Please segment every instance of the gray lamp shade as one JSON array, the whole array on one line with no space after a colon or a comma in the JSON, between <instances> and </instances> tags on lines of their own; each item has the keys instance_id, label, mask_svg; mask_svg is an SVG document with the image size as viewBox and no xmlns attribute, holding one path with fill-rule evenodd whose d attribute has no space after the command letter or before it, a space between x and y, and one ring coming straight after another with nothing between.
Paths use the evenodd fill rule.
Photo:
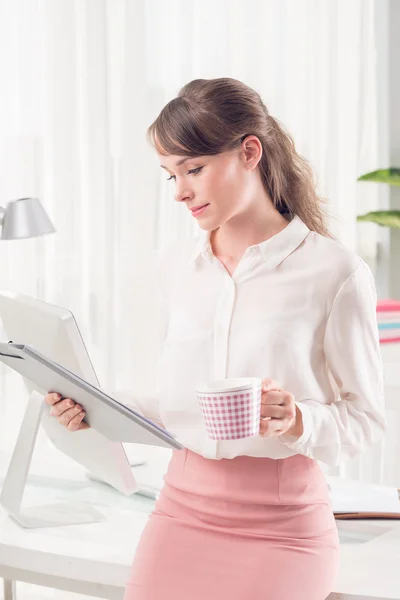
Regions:
<instances>
[{"instance_id":1,"label":"gray lamp shade","mask_svg":"<svg viewBox=\"0 0 400 600\"><path fill-rule=\"evenodd\" d=\"M23 198L10 202L5 209L0 209L0 222L2 225L1 239L6 240L19 239L37 237L46 234L53 233L56 231L39 200L35 198Z\"/></svg>"}]
</instances>

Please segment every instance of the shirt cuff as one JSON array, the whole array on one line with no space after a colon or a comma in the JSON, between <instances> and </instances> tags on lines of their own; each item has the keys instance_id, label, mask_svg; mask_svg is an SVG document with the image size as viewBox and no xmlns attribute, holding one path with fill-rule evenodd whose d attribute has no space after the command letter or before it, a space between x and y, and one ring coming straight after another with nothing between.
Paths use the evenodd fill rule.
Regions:
<instances>
[{"instance_id":1,"label":"shirt cuff","mask_svg":"<svg viewBox=\"0 0 400 600\"><path fill-rule=\"evenodd\" d=\"M298 453L308 454L304 449L311 436L312 430L312 417L311 412L309 407L303 403L295 401L295 404L298 408L302 414L303 432L300 437L297 438L292 435L288 434L283 434L276 437L277 441L278 441L294 451Z\"/></svg>"}]
</instances>

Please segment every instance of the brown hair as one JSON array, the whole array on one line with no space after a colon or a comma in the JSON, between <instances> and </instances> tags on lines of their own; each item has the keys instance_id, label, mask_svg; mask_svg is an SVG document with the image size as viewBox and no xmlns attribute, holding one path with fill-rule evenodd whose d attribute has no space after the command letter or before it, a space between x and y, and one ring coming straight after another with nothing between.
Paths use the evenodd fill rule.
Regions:
<instances>
[{"instance_id":1,"label":"brown hair","mask_svg":"<svg viewBox=\"0 0 400 600\"><path fill-rule=\"evenodd\" d=\"M230 78L218 78L216 79L196 79L186 84L180 91L177 97L169 102L149 128L147 133L149 141L162 154L172 154L191 157L217 154L238 148L244 139L251 134L258 137L262 145L263 151L259 166L262 182L276 209L290 220L296 215L312 230L330 238L322 205L325 201L317 195L312 169L307 161L296 152L293 140L280 123L271 115L257 92L240 81Z\"/></svg>"}]
</instances>

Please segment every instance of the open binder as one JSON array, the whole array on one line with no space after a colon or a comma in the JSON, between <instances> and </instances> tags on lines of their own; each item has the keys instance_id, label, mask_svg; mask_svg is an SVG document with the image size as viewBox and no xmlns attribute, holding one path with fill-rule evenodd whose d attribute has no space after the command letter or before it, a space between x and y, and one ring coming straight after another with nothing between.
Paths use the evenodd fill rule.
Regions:
<instances>
[{"instance_id":1,"label":"open binder","mask_svg":"<svg viewBox=\"0 0 400 600\"><path fill-rule=\"evenodd\" d=\"M57 363L44 356L31 346L27 345L7 343L0 343L0 361L7 365L35 384L37 391L45 394L50 391L58 392L63 398L72 398L84 406L86 414L84 421L112 441L142 443L176 449L182 449L182 445L174 438L172 434L157 424L141 415L131 408L119 402L97 387L91 384Z\"/></svg>"},{"instance_id":2,"label":"open binder","mask_svg":"<svg viewBox=\"0 0 400 600\"><path fill-rule=\"evenodd\" d=\"M30 395L25 414L0 495L0 503L14 520L25 528L32 528L100 522L105 518L97 508L86 502L57 503L45 505L24 506L23 497L38 430L40 423L47 419L46 432L55 445L62 450L66 448L75 447L74 436L61 427L54 418L49 416L50 408L44 401L44 395L49 391L57 391L62 397L74 399L84 406L86 413L85 421L95 430L110 440L116 442L131 442L164 448L178 450L183 447L170 432L104 393L101 389L91 384L72 372L47 358L31 346L8 343L0 343L0 362L6 364L32 383L35 389ZM115 478L108 472L109 478L129 493L135 490L132 472L126 459L118 464L118 473ZM73 459L79 461L79 453L82 449L82 444L78 444L78 453L67 452ZM104 457L106 465L108 457Z\"/></svg>"},{"instance_id":3,"label":"open binder","mask_svg":"<svg viewBox=\"0 0 400 600\"><path fill-rule=\"evenodd\" d=\"M396 519L400 520L400 490L394 487L355 480L348 480L332 476L327 478L333 510L335 518L339 520L362 519Z\"/></svg>"}]
</instances>

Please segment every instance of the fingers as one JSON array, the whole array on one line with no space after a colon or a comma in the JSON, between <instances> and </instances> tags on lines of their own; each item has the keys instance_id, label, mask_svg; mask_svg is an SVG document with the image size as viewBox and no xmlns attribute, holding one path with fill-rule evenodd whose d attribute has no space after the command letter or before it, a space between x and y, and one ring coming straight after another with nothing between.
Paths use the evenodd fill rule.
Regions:
<instances>
[{"instance_id":1,"label":"fingers","mask_svg":"<svg viewBox=\"0 0 400 600\"><path fill-rule=\"evenodd\" d=\"M87 424L82 422L86 414L86 412L79 405L75 405L74 408L69 409L63 412L58 419L59 424L64 426L70 431L75 431L79 429L85 429L89 427Z\"/></svg>"},{"instance_id":2,"label":"fingers","mask_svg":"<svg viewBox=\"0 0 400 600\"><path fill-rule=\"evenodd\" d=\"M289 403L292 401L293 395L289 392L283 390L278 391L270 391L262 393L261 402L262 405L284 405Z\"/></svg>"},{"instance_id":3,"label":"fingers","mask_svg":"<svg viewBox=\"0 0 400 600\"><path fill-rule=\"evenodd\" d=\"M260 436L271 437L278 436L287 429L287 424L288 422L285 418L284 420L278 419L273 419L269 420L260 420Z\"/></svg>"},{"instance_id":4,"label":"fingers","mask_svg":"<svg viewBox=\"0 0 400 600\"><path fill-rule=\"evenodd\" d=\"M83 410L82 406L76 405L72 408L70 408L60 413L57 418L58 418L58 422L62 425L67 426L72 419L73 419L80 414ZM57 415L51 415L53 416L57 416Z\"/></svg>"},{"instance_id":5,"label":"fingers","mask_svg":"<svg viewBox=\"0 0 400 600\"><path fill-rule=\"evenodd\" d=\"M261 417L266 417L282 419L283 418L293 418L295 411L294 399L292 394L283 391L281 392L268 392L263 395L261 403L261 412L260 410Z\"/></svg>"},{"instance_id":6,"label":"fingers","mask_svg":"<svg viewBox=\"0 0 400 600\"><path fill-rule=\"evenodd\" d=\"M63 398L61 401L61 396L57 393L49 392L45 397L45 402L51 407L50 411L50 415L56 417L59 423L71 431L83 430L91 428L88 424L82 421L86 417L86 413L82 406L79 405L69 398Z\"/></svg>"},{"instance_id":7,"label":"fingers","mask_svg":"<svg viewBox=\"0 0 400 600\"><path fill-rule=\"evenodd\" d=\"M280 419L284 418L289 415L287 408L282 406L276 405L262 405L260 414L262 418L273 419L271 418Z\"/></svg>"},{"instance_id":8,"label":"fingers","mask_svg":"<svg viewBox=\"0 0 400 600\"><path fill-rule=\"evenodd\" d=\"M89 425L88 424L83 422L83 420L86 414L83 410L78 415L74 416L70 421L67 426L68 431L74 431L88 429Z\"/></svg>"},{"instance_id":9,"label":"fingers","mask_svg":"<svg viewBox=\"0 0 400 600\"><path fill-rule=\"evenodd\" d=\"M52 416L59 417L65 412L67 412L75 407L75 402L70 399L64 399L51 406L50 415ZM81 406L79 410L83 410Z\"/></svg>"},{"instance_id":10,"label":"fingers","mask_svg":"<svg viewBox=\"0 0 400 600\"><path fill-rule=\"evenodd\" d=\"M261 401L260 420L260 435L267 437L279 436L291 426L296 415L296 409L294 401L294 397L291 393L281 389L277 380L268 379L263 381L263 388ZM264 392L264 385L268 389Z\"/></svg>"},{"instance_id":11,"label":"fingers","mask_svg":"<svg viewBox=\"0 0 400 600\"><path fill-rule=\"evenodd\" d=\"M281 388L280 384L277 380L270 378L266 378L262 380L262 392L268 391L271 390L280 390Z\"/></svg>"},{"instance_id":12,"label":"fingers","mask_svg":"<svg viewBox=\"0 0 400 600\"><path fill-rule=\"evenodd\" d=\"M60 394L56 393L48 392L48 393L45 397L45 402L49 405L51 406L55 404L61 400L61 398Z\"/></svg>"}]
</instances>

